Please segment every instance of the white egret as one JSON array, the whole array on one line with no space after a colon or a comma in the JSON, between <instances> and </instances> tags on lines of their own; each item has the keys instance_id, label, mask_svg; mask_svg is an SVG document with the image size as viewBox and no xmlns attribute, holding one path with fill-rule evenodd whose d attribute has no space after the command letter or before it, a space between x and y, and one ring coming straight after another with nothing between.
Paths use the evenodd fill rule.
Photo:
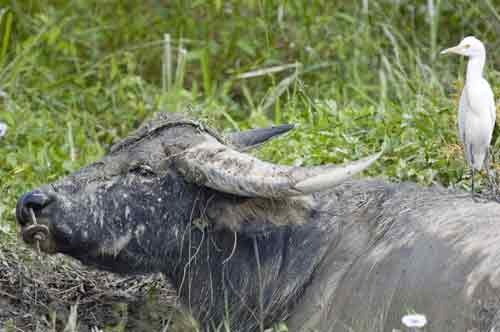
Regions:
<instances>
[{"instance_id":1,"label":"white egret","mask_svg":"<svg viewBox=\"0 0 500 332\"><path fill-rule=\"evenodd\" d=\"M471 181L471 189L473 195L474 193L474 174L475 170L481 170L485 166L487 172L489 171L487 161L489 148L495 123L496 115L494 96L491 88L488 82L483 78L483 68L485 64L486 54L485 48L482 42L473 36L467 36L456 46L443 50L441 54L453 53L469 57L466 74L465 84L460 98L458 110L458 122L459 138L463 142L465 158L472 172Z\"/></svg>"}]
</instances>

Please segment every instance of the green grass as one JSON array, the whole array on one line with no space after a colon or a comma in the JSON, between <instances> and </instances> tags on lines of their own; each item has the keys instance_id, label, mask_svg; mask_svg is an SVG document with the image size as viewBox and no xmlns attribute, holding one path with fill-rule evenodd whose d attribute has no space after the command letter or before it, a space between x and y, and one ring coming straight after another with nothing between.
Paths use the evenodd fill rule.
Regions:
<instances>
[{"instance_id":1,"label":"green grass","mask_svg":"<svg viewBox=\"0 0 500 332\"><path fill-rule=\"evenodd\" d=\"M465 60L454 57L438 57L437 53L441 48L456 44L465 34L474 34L485 41L490 51L500 46L494 35L500 24L500 14L488 0L478 5L463 1L432 1L434 10L432 16L426 3L396 5L386 1L362 1L350 3L343 1L152 1L74 1L68 6L65 1L2 1L0 16L0 86L10 97L0 103L0 120L9 124L9 132L0 142L0 223L3 230L11 228L13 221L12 209L19 194L42 183L53 180L101 157L110 145L155 111L183 109L192 104L196 115L221 129L232 130L287 122L299 124L299 128L285 140L279 140L263 149L259 156L278 162L310 165L355 159L379 149L385 140L390 148L380 162L367 173L385 176L393 180L412 180L427 185L432 183L465 186L463 160L457 143L455 117L456 99L463 80ZM489 51L487 75L495 88L500 78L494 67L500 64L500 56ZM285 66L282 70L240 79L241 74L274 66ZM170 62L164 51L165 33L170 35ZM179 67L179 48L186 51ZM172 62L170 71L162 64Z\"/></svg>"},{"instance_id":2,"label":"green grass","mask_svg":"<svg viewBox=\"0 0 500 332\"><path fill-rule=\"evenodd\" d=\"M0 120L10 126L7 135L0 140L0 234L14 237L14 208L17 197L23 192L73 171L101 157L109 146L154 112L180 110L190 105L196 115L223 131L293 122L299 126L294 133L263 148L259 157L281 163L311 165L341 162L359 158L380 149L384 140L389 148L381 160L366 173L371 176L383 176L395 181L416 181L424 185L437 184L467 188L463 160L456 136L456 112L457 96L463 82L465 60L457 57L439 57L438 51L459 42L464 35L474 34L488 44L487 76L499 96L500 58L496 33L500 26L500 13L491 0L478 2L433 0L434 11L430 14L427 1L407 2L383 1L304 0L274 1L265 0L225 1L148 0L144 1L92 0L59 1L39 0L13 1L0 0L0 87L9 97L0 101ZM283 70L241 79L242 74L273 66L286 66ZM170 36L171 54L164 54L165 34ZM495 132L494 153L499 161L500 141ZM186 51L179 66L179 48ZM173 70L166 70L169 57Z\"/></svg>"}]
</instances>

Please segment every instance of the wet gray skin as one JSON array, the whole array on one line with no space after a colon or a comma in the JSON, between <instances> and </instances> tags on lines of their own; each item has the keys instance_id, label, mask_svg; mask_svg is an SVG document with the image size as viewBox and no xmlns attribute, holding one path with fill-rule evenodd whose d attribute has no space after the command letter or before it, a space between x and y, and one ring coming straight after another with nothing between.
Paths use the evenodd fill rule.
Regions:
<instances>
[{"instance_id":1,"label":"wet gray skin","mask_svg":"<svg viewBox=\"0 0 500 332\"><path fill-rule=\"evenodd\" d=\"M266 328L279 321L285 321L290 331L379 331L404 330L400 318L410 312L426 314L429 323L425 331L492 331L500 326L500 205L493 202L476 203L466 195L447 192L436 187L422 188L412 184L393 184L378 180L347 180L314 194L296 195L296 189L311 186L294 186L303 174L313 176L317 170L289 170L267 165L274 178L251 178L263 172L258 161L247 161L219 146L203 153L207 165L228 166L223 171L216 169L207 171L200 163L200 156L187 158L187 151L209 140L230 146L231 144L204 127L188 121L179 115L161 115L114 147L103 159L71 175L26 194L18 200L17 215L26 242L35 244L34 235L44 227L48 228L39 246L48 253L63 253L94 267L120 273L163 272L175 286L182 302L205 330L226 321L233 331L259 331L261 321ZM260 195L258 181L273 192ZM245 149L245 138L235 144L235 149ZM281 180L287 177L295 179L292 185ZM38 229L28 210L33 208ZM233 174L230 165L241 167ZM225 163L216 156L232 159ZM230 183L221 183L226 175ZM251 138L248 142L264 142Z\"/></svg>"}]
</instances>

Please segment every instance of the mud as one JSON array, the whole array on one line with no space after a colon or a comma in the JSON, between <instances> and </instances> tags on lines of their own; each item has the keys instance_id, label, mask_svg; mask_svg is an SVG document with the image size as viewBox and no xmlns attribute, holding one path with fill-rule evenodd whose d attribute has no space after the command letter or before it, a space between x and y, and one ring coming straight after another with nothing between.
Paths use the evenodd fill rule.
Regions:
<instances>
[{"instance_id":1,"label":"mud","mask_svg":"<svg viewBox=\"0 0 500 332\"><path fill-rule=\"evenodd\" d=\"M175 293L161 274L142 276L123 276L89 269L70 259L60 256L50 256L39 254L20 244L3 245L0 248L0 332L15 331L77 331L81 332L92 331L193 331L193 324L180 308Z\"/></svg>"}]
</instances>

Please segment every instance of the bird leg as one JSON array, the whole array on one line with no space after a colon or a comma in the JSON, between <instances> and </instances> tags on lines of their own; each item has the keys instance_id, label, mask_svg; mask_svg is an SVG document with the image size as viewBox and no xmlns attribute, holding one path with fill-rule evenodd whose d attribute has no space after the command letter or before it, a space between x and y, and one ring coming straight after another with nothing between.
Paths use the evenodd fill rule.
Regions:
<instances>
[{"instance_id":1,"label":"bird leg","mask_svg":"<svg viewBox=\"0 0 500 332\"><path fill-rule=\"evenodd\" d=\"M484 201L482 200L481 199L481 195L475 192L475 186L474 181L475 169L473 168L471 168L471 197L474 202L478 203Z\"/></svg>"},{"instance_id":2,"label":"bird leg","mask_svg":"<svg viewBox=\"0 0 500 332\"><path fill-rule=\"evenodd\" d=\"M474 175L475 173L474 168L471 168L471 194L473 199L474 197L474 192L475 194L474 187Z\"/></svg>"}]
</instances>

